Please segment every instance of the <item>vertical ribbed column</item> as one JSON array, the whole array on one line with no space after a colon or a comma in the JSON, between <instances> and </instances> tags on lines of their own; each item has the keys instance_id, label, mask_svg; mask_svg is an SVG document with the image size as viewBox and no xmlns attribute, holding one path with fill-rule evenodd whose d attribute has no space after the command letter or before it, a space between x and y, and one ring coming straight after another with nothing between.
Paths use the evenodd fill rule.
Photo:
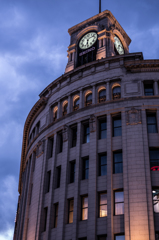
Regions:
<instances>
[{"instance_id":1,"label":"vertical ribbed column","mask_svg":"<svg viewBox=\"0 0 159 240\"><path fill-rule=\"evenodd\" d=\"M107 238L110 240L114 240L113 235L113 174L112 176L113 170L113 165L112 160L113 162L112 151L112 119L110 114L108 114L107 117L107 204L108 210L107 208L108 213L107 218Z\"/></svg>"},{"instance_id":2,"label":"vertical ribbed column","mask_svg":"<svg viewBox=\"0 0 159 240\"><path fill-rule=\"evenodd\" d=\"M87 236L87 240L95 240L96 238L96 225L97 213L96 209L97 205L97 163L97 142L96 123L96 118L93 114L89 120L90 134L89 153L89 172L88 191L88 211Z\"/></svg>"},{"instance_id":3,"label":"vertical ribbed column","mask_svg":"<svg viewBox=\"0 0 159 240\"><path fill-rule=\"evenodd\" d=\"M59 201L58 216L58 220L57 233L56 238L59 240L63 240L64 236L64 232L65 216L66 197L67 179L67 175L68 157L68 151L69 147L68 142L68 130L66 126L64 126L63 133L63 145L62 158L61 175L60 185L59 194Z\"/></svg>"},{"instance_id":4,"label":"vertical ribbed column","mask_svg":"<svg viewBox=\"0 0 159 240\"><path fill-rule=\"evenodd\" d=\"M46 232L46 239L51 239L51 231L53 224L54 218L53 213L54 211L53 206L54 208L53 204L53 200L54 194L53 196L54 190L54 185L55 173L56 163L55 165L56 161L56 157L57 141L57 132L54 136L54 137L53 154L51 164L51 171L50 188L50 192L48 204L48 210L49 208L48 215L48 222Z\"/></svg>"},{"instance_id":5,"label":"vertical ribbed column","mask_svg":"<svg viewBox=\"0 0 159 240\"><path fill-rule=\"evenodd\" d=\"M71 111L71 95L69 95L68 98L68 113L72 112Z\"/></svg>"},{"instance_id":6,"label":"vertical ribbed column","mask_svg":"<svg viewBox=\"0 0 159 240\"><path fill-rule=\"evenodd\" d=\"M142 124L143 142L144 155L145 165L144 163L145 168L146 180L146 191L148 206L147 210L148 212L148 220L149 234L150 240L154 240L155 238L154 220L153 211L152 193L151 174L150 168L149 153L148 136L147 129L146 112L145 110L142 110Z\"/></svg>"},{"instance_id":7,"label":"vertical ribbed column","mask_svg":"<svg viewBox=\"0 0 159 240\"><path fill-rule=\"evenodd\" d=\"M106 84L106 100L109 101L110 99L110 89L108 88L110 88L109 84L109 80Z\"/></svg>"},{"instance_id":8,"label":"vertical ribbed column","mask_svg":"<svg viewBox=\"0 0 159 240\"><path fill-rule=\"evenodd\" d=\"M79 108L82 108L83 106L83 90L80 90L80 102L79 106L80 104Z\"/></svg>"},{"instance_id":9,"label":"vertical ribbed column","mask_svg":"<svg viewBox=\"0 0 159 240\"><path fill-rule=\"evenodd\" d=\"M156 79L154 82L154 95L158 95L158 81Z\"/></svg>"},{"instance_id":10,"label":"vertical ribbed column","mask_svg":"<svg viewBox=\"0 0 159 240\"><path fill-rule=\"evenodd\" d=\"M95 104L96 102L96 87L97 86L93 85L93 95L92 93L93 97L92 100L92 104Z\"/></svg>"},{"instance_id":11,"label":"vertical ribbed column","mask_svg":"<svg viewBox=\"0 0 159 240\"><path fill-rule=\"evenodd\" d=\"M128 173L128 168L127 153L127 145L126 128L126 117L125 112L123 112L121 113L122 125L122 147L123 165L123 179L124 197L124 217L125 235L125 240L131 240L130 235L130 224L129 201L129 190Z\"/></svg>"},{"instance_id":12,"label":"vertical ribbed column","mask_svg":"<svg viewBox=\"0 0 159 240\"><path fill-rule=\"evenodd\" d=\"M76 240L77 239L78 231L77 233L78 227L79 218L78 214L80 205L79 198L79 192L80 180L80 176L81 168L80 170L81 154L81 122L79 122L77 126L77 136L76 153L76 167L75 178L74 199L74 204L73 221L73 227L72 240Z\"/></svg>"}]
</instances>

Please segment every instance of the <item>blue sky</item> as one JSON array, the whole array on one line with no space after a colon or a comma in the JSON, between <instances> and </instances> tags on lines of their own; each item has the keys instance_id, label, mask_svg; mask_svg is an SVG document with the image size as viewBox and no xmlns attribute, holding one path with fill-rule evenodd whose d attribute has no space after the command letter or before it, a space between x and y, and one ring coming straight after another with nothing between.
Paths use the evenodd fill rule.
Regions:
<instances>
[{"instance_id":1,"label":"blue sky","mask_svg":"<svg viewBox=\"0 0 159 240\"><path fill-rule=\"evenodd\" d=\"M98 13L98 0L57 0L0 0L0 110L0 132L1 136L0 141L0 220L0 240L12 240L18 196L18 183L22 142L23 128L26 118L31 108L39 98L38 95L48 84L64 73L67 62L67 49L70 39L67 30L74 25L95 15ZM144 59L159 59L159 13L158 15L159 4L158 0L138 0L131 1L119 0L106 1L102 0L102 11L107 9L111 11L132 40L130 47L130 52L143 52Z\"/></svg>"}]
</instances>

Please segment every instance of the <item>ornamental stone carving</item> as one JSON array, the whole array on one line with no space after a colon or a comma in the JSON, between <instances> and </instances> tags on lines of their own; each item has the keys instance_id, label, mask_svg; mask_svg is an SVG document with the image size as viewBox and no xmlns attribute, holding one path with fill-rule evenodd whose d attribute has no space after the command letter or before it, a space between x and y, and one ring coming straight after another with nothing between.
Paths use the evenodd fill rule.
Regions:
<instances>
[{"instance_id":1,"label":"ornamental stone carving","mask_svg":"<svg viewBox=\"0 0 159 240\"><path fill-rule=\"evenodd\" d=\"M63 142L67 141L68 139L68 126L66 125L64 125L63 130Z\"/></svg>"},{"instance_id":2,"label":"ornamental stone carving","mask_svg":"<svg viewBox=\"0 0 159 240\"><path fill-rule=\"evenodd\" d=\"M126 124L129 125L134 125L141 124L141 110L136 109L133 107L132 106L131 110L127 111L126 114Z\"/></svg>"},{"instance_id":3,"label":"ornamental stone carving","mask_svg":"<svg viewBox=\"0 0 159 240\"><path fill-rule=\"evenodd\" d=\"M44 143L45 141L44 140L39 142L38 141L36 153L36 158L40 157L44 152Z\"/></svg>"},{"instance_id":4,"label":"ornamental stone carving","mask_svg":"<svg viewBox=\"0 0 159 240\"><path fill-rule=\"evenodd\" d=\"M90 127L90 132L95 132L96 130L96 117L94 115L90 115L89 123Z\"/></svg>"}]
</instances>

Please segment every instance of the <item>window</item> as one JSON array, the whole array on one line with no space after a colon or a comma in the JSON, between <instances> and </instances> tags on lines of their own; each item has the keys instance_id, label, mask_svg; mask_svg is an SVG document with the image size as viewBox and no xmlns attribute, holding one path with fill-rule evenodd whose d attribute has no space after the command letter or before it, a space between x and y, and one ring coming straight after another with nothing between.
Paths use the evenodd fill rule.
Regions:
<instances>
[{"instance_id":1,"label":"window","mask_svg":"<svg viewBox=\"0 0 159 240\"><path fill-rule=\"evenodd\" d=\"M48 208L47 206L45 209L44 207L44 212L43 225L43 231L46 231L47 220L47 216Z\"/></svg>"},{"instance_id":2,"label":"window","mask_svg":"<svg viewBox=\"0 0 159 240\"><path fill-rule=\"evenodd\" d=\"M32 137L34 140L35 135L35 126L32 132Z\"/></svg>"},{"instance_id":3,"label":"window","mask_svg":"<svg viewBox=\"0 0 159 240\"><path fill-rule=\"evenodd\" d=\"M85 237L84 238L80 238L77 240L87 240L87 238Z\"/></svg>"},{"instance_id":4,"label":"window","mask_svg":"<svg viewBox=\"0 0 159 240\"><path fill-rule=\"evenodd\" d=\"M114 195L116 196L114 196L115 202L115 215L119 215L124 214L124 195L123 191L115 191Z\"/></svg>"},{"instance_id":5,"label":"window","mask_svg":"<svg viewBox=\"0 0 159 240\"><path fill-rule=\"evenodd\" d=\"M91 93L87 95L86 96L86 101L85 106L88 106L92 104L92 93Z\"/></svg>"},{"instance_id":6,"label":"window","mask_svg":"<svg viewBox=\"0 0 159 240\"><path fill-rule=\"evenodd\" d=\"M32 194L33 188L33 184L31 184L30 194L29 205L31 205Z\"/></svg>"},{"instance_id":7,"label":"window","mask_svg":"<svg viewBox=\"0 0 159 240\"><path fill-rule=\"evenodd\" d=\"M62 131L58 133L58 149L59 147L58 151L59 149L58 153L61 153L63 150L63 136Z\"/></svg>"},{"instance_id":8,"label":"window","mask_svg":"<svg viewBox=\"0 0 159 240\"><path fill-rule=\"evenodd\" d=\"M114 152L113 155L113 173L116 173L114 174L119 173L123 173L123 165L122 156L122 152Z\"/></svg>"},{"instance_id":9,"label":"window","mask_svg":"<svg viewBox=\"0 0 159 240\"><path fill-rule=\"evenodd\" d=\"M53 114L53 121L56 121L57 119L57 115L58 107L56 107L58 106L54 107Z\"/></svg>"},{"instance_id":10,"label":"window","mask_svg":"<svg viewBox=\"0 0 159 240\"><path fill-rule=\"evenodd\" d=\"M54 228L58 227L57 226L58 216L58 203L57 203L55 204L54 205L55 216L54 219Z\"/></svg>"},{"instance_id":11,"label":"window","mask_svg":"<svg viewBox=\"0 0 159 240\"><path fill-rule=\"evenodd\" d=\"M83 161L83 168L82 179L88 179L89 175L89 158L84 158Z\"/></svg>"},{"instance_id":12,"label":"window","mask_svg":"<svg viewBox=\"0 0 159 240\"><path fill-rule=\"evenodd\" d=\"M76 146L77 138L77 127L73 127L75 128L72 128L72 147L75 147Z\"/></svg>"},{"instance_id":13,"label":"window","mask_svg":"<svg viewBox=\"0 0 159 240\"><path fill-rule=\"evenodd\" d=\"M99 120L99 139L105 139L107 136L107 127L106 118Z\"/></svg>"},{"instance_id":14,"label":"window","mask_svg":"<svg viewBox=\"0 0 159 240\"><path fill-rule=\"evenodd\" d=\"M106 240L107 238L107 236L105 235L100 235L102 236L98 236L98 240Z\"/></svg>"},{"instance_id":15,"label":"window","mask_svg":"<svg viewBox=\"0 0 159 240\"><path fill-rule=\"evenodd\" d=\"M61 170L61 166L59 166L56 168L57 178L57 183L56 187L59 188L60 186Z\"/></svg>"},{"instance_id":16,"label":"window","mask_svg":"<svg viewBox=\"0 0 159 240\"><path fill-rule=\"evenodd\" d=\"M79 97L75 99L74 104L73 110L75 111L79 109L80 98Z\"/></svg>"},{"instance_id":17,"label":"window","mask_svg":"<svg viewBox=\"0 0 159 240\"><path fill-rule=\"evenodd\" d=\"M144 90L145 96L150 96L154 95L153 86L153 84L144 84Z\"/></svg>"},{"instance_id":18,"label":"window","mask_svg":"<svg viewBox=\"0 0 159 240\"><path fill-rule=\"evenodd\" d=\"M48 141L48 159L52 157L53 155L53 138L49 138Z\"/></svg>"},{"instance_id":19,"label":"window","mask_svg":"<svg viewBox=\"0 0 159 240\"><path fill-rule=\"evenodd\" d=\"M152 190L153 202L154 212L157 213L159 213L159 188L155 188Z\"/></svg>"},{"instance_id":20,"label":"window","mask_svg":"<svg viewBox=\"0 0 159 240\"><path fill-rule=\"evenodd\" d=\"M68 223L73 223L73 215L74 203L74 199L70 199L69 202L69 210Z\"/></svg>"},{"instance_id":21,"label":"window","mask_svg":"<svg viewBox=\"0 0 159 240\"><path fill-rule=\"evenodd\" d=\"M101 103L106 101L106 89L103 89L99 91L99 101L98 99L99 103Z\"/></svg>"},{"instance_id":22,"label":"window","mask_svg":"<svg viewBox=\"0 0 159 240\"><path fill-rule=\"evenodd\" d=\"M82 199L82 220L87 220L88 218L88 196L83 196Z\"/></svg>"},{"instance_id":23,"label":"window","mask_svg":"<svg viewBox=\"0 0 159 240\"><path fill-rule=\"evenodd\" d=\"M113 88L113 99L120 99L121 97L121 87L119 86L117 86Z\"/></svg>"},{"instance_id":24,"label":"window","mask_svg":"<svg viewBox=\"0 0 159 240\"><path fill-rule=\"evenodd\" d=\"M118 116L114 116L113 119L113 137L120 136L122 135L121 118L121 115L116 115Z\"/></svg>"},{"instance_id":25,"label":"window","mask_svg":"<svg viewBox=\"0 0 159 240\"><path fill-rule=\"evenodd\" d=\"M147 125L148 133L157 133L157 124L156 117L156 113L148 113L147 116Z\"/></svg>"},{"instance_id":26,"label":"window","mask_svg":"<svg viewBox=\"0 0 159 240\"><path fill-rule=\"evenodd\" d=\"M99 217L106 217L107 215L107 193L100 193L99 196Z\"/></svg>"},{"instance_id":27,"label":"window","mask_svg":"<svg viewBox=\"0 0 159 240\"><path fill-rule=\"evenodd\" d=\"M50 183L51 175L51 171L49 171L47 172L46 181L46 193L49 192L50 188Z\"/></svg>"},{"instance_id":28,"label":"window","mask_svg":"<svg viewBox=\"0 0 159 240\"><path fill-rule=\"evenodd\" d=\"M36 134L39 134L40 124L40 120L36 125Z\"/></svg>"},{"instance_id":29,"label":"window","mask_svg":"<svg viewBox=\"0 0 159 240\"><path fill-rule=\"evenodd\" d=\"M101 154L103 155L99 155L99 176L102 176L107 175L107 155L105 154Z\"/></svg>"},{"instance_id":30,"label":"window","mask_svg":"<svg viewBox=\"0 0 159 240\"><path fill-rule=\"evenodd\" d=\"M84 142L82 143L88 143L90 140L90 131L89 124L85 124L84 127Z\"/></svg>"},{"instance_id":31,"label":"window","mask_svg":"<svg viewBox=\"0 0 159 240\"><path fill-rule=\"evenodd\" d=\"M115 240L125 240L125 235L115 235Z\"/></svg>"},{"instance_id":32,"label":"window","mask_svg":"<svg viewBox=\"0 0 159 240\"><path fill-rule=\"evenodd\" d=\"M150 155L150 167L151 171L159 171L159 149L150 149L149 153Z\"/></svg>"},{"instance_id":33,"label":"window","mask_svg":"<svg viewBox=\"0 0 159 240\"><path fill-rule=\"evenodd\" d=\"M155 232L155 240L159 240L159 232Z\"/></svg>"},{"instance_id":34,"label":"window","mask_svg":"<svg viewBox=\"0 0 159 240\"><path fill-rule=\"evenodd\" d=\"M67 113L68 107L68 103L65 103L64 107L63 108L63 115L64 117Z\"/></svg>"},{"instance_id":35,"label":"window","mask_svg":"<svg viewBox=\"0 0 159 240\"><path fill-rule=\"evenodd\" d=\"M70 162L70 183L76 182L75 181L75 171L76 165L75 161L71 161L73 162Z\"/></svg>"}]
</instances>

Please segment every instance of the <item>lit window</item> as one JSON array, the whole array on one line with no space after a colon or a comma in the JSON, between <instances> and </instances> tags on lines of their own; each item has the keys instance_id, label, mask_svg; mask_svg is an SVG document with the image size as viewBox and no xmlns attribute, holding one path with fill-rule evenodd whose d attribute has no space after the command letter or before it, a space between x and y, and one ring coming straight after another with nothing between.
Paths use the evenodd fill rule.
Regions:
<instances>
[{"instance_id":1,"label":"lit window","mask_svg":"<svg viewBox=\"0 0 159 240\"><path fill-rule=\"evenodd\" d=\"M99 91L99 103L107 101L106 100L106 89L103 89Z\"/></svg>"},{"instance_id":2,"label":"lit window","mask_svg":"<svg viewBox=\"0 0 159 240\"><path fill-rule=\"evenodd\" d=\"M85 180L83 179L88 179L89 175L89 158L85 158L84 160L83 158L83 171L82 176L83 174L82 179Z\"/></svg>"},{"instance_id":3,"label":"lit window","mask_svg":"<svg viewBox=\"0 0 159 240\"><path fill-rule=\"evenodd\" d=\"M70 162L70 183L76 182L75 181L75 171L76 165L75 161L71 161L73 162Z\"/></svg>"},{"instance_id":4,"label":"lit window","mask_svg":"<svg viewBox=\"0 0 159 240\"><path fill-rule=\"evenodd\" d=\"M153 200L154 212L159 213L159 188L157 189L153 189L152 192Z\"/></svg>"},{"instance_id":5,"label":"lit window","mask_svg":"<svg viewBox=\"0 0 159 240\"><path fill-rule=\"evenodd\" d=\"M88 196L84 196L83 198L82 196L82 220L87 220L88 218Z\"/></svg>"},{"instance_id":6,"label":"lit window","mask_svg":"<svg viewBox=\"0 0 159 240\"><path fill-rule=\"evenodd\" d=\"M88 106L92 104L92 93L88 94L86 97L86 101L85 106Z\"/></svg>"},{"instance_id":7,"label":"lit window","mask_svg":"<svg viewBox=\"0 0 159 240\"><path fill-rule=\"evenodd\" d=\"M54 205L55 214L54 221L54 228L58 227L57 226L58 216L58 203L57 203L55 204Z\"/></svg>"},{"instance_id":8,"label":"lit window","mask_svg":"<svg viewBox=\"0 0 159 240\"><path fill-rule=\"evenodd\" d=\"M69 200L69 217L68 221L69 223L73 223L73 217L74 203L74 199L70 199L72 200Z\"/></svg>"},{"instance_id":9,"label":"lit window","mask_svg":"<svg viewBox=\"0 0 159 240\"><path fill-rule=\"evenodd\" d=\"M107 215L107 194L105 193L100 193L99 198L99 217L106 217Z\"/></svg>"},{"instance_id":10,"label":"lit window","mask_svg":"<svg viewBox=\"0 0 159 240\"><path fill-rule=\"evenodd\" d=\"M78 97L79 98L75 99L73 109L75 111L79 109L80 98Z\"/></svg>"},{"instance_id":11,"label":"lit window","mask_svg":"<svg viewBox=\"0 0 159 240\"><path fill-rule=\"evenodd\" d=\"M100 155L99 158L99 176L102 176L107 175L107 158L106 154L102 154L104 155Z\"/></svg>"},{"instance_id":12,"label":"lit window","mask_svg":"<svg viewBox=\"0 0 159 240\"><path fill-rule=\"evenodd\" d=\"M113 137L120 136L122 135L121 118L121 115L116 115L118 116L113 117Z\"/></svg>"},{"instance_id":13,"label":"lit window","mask_svg":"<svg viewBox=\"0 0 159 240\"><path fill-rule=\"evenodd\" d=\"M117 86L113 88L113 99L117 99L121 98L121 87L119 86Z\"/></svg>"},{"instance_id":14,"label":"lit window","mask_svg":"<svg viewBox=\"0 0 159 240\"><path fill-rule=\"evenodd\" d=\"M82 143L88 143L90 140L90 131L89 124L85 124L84 127L84 142Z\"/></svg>"},{"instance_id":15,"label":"lit window","mask_svg":"<svg viewBox=\"0 0 159 240\"><path fill-rule=\"evenodd\" d=\"M113 155L113 173L116 173L114 174L119 173L123 173L123 165L122 156L122 152L114 152Z\"/></svg>"},{"instance_id":16,"label":"lit window","mask_svg":"<svg viewBox=\"0 0 159 240\"><path fill-rule=\"evenodd\" d=\"M65 103L64 107L63 108L63 115L64 117L67 113L68 107L68 103Z\"/></svg>"},{"instance_id":17,"label":"lit window","mask_svg":"<svg viewBox=\"0 0 159 240\"><path fill-rule=\"evenodd\" d=\"M144 84L144 90L145 96L150 96L154 95L153 86L153 84Z\"/></svg>"},{"instance_id":18,"label":"lit window","mask_svg":"<svg viewBox=\"0 0 159 240\"><path fill-rule=\"evenodd\" d=\"M122 191L116 191L115 194L114 199L115 197L115 215L119 215L124 214L124 192Z\"/></svg>"},{"instance_id":19,"label":"lit window","mask_svg":"<svg viewBox=\"0 0 159 240\"><path fill-rule=\"evenodd\" d=\"M99 121L99 139L105 139L107 135L107 126L106 119L102 119L100 120Z\"/></svg>"},{"instance_id":20,"label":"lit window","mask_svg":"<svg viewBox=\"0 0 159 240\"><path fill-rule=\"evenodd\" d=\"M149 113L151 114L147 114L147 125L148 133L157 133L157 124L156 117L156 113L151 113L153 114Z\"/></svg>"},{"instance_id":21,"label":"lit window","mask_svg":"<svg viewBox=\"0 0 159 240\"><path fill-rule=\"evenodd\" d=\"M149 151L150 155L150 167L151 171L159 171L159 149L152 149Z\"/></svg>"}]
</instances>

